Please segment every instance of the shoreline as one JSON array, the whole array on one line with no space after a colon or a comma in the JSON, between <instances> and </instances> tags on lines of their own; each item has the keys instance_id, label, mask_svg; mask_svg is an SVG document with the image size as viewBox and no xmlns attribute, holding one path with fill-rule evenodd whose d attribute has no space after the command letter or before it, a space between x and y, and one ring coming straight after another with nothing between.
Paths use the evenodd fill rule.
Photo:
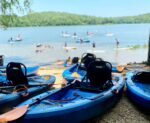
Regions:
<instances>
[{"instance_id":1,"label":"shoreline","mask_svg":"<svg viewBox=\"0 0 150 123\"><path fill-rule=\"evenodd\" d=\"M66 51L61 46L63 45L59 44L58 47L56 47L52 49L46 49L42 52L40 53L36 53L35 50L34 46L25 46L23 50L22 51L23 46L17 47L17 45L12 47L11 46L7 47L7 45L3 47L1 45L1 55L2 53L5 57L4 60L4 64L6 64L11 61L21 62L25 64L26 65L37 65L49 63L54 62L59 59L66 59L69 57L73 58L74 57L81 57L82 54L86 52L93 53L98 57L99 57L113 63L122 64L126 64L130 62L142 62L147 60L147 56L148 50L147 48L143 49L130 50L128 49L114 50L110 51L112 50L103 49L98 47L94 49L92 47L86 46L83 45L82 48L77 47L77 49L73 49ZM21 52L18 52L18 50L21 50ZM8 50L5 49L7 48ZM30 52L27 52L28 51Z\"/></svg>"}]
</instances>

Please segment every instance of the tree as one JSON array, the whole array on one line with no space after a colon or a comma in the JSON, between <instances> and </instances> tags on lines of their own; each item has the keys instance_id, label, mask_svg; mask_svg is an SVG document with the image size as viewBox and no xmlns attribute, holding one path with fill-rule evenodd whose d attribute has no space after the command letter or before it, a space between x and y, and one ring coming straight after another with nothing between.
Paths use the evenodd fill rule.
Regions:
<instances>
[{"instance_id":1,"label":"tree","mask_svg":"<svg viewBox=\"0 0 150 123\"><path fill-rule=\"evenodd\" d=\"M149 38L148 51L148 56L147 61L147 65L150 66L150 31L149 33Z\"/></svg>"},{"instance_id":2,"label":"tree","mask_svg":"<svg viewBox=\"0 0 150 123\"><path fill-rule=\"evenodd\" d=\"M30 11L31 0L0 0L0 16L1 14L0 19L0 26L7 27L8 27L9 23L14 22L12 21L17 19L17 14L22 13L24 13L26 11Z\"/></svg>"}]
</instances>

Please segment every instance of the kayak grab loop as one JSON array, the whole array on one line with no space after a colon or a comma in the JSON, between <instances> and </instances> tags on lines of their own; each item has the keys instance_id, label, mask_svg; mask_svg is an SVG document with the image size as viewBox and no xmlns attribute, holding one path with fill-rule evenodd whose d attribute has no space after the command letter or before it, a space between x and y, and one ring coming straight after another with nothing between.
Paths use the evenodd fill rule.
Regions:
<instances>
[{"instance_id":1,"label":"kayak grab loop","mask_svg":"<svg viewBox=\"0 0 150 123\"><path fill-rule=\"evenodd\" d=\"M14 94L16 92L24 91L19 94L23 97L27 97L29 94L27 86L23 85L16 85L13 90Z\"/></svg>"},{"instance_id":2,"label":"kayak grab loop","mask_svg":"<svg viewBox=\"0 0 150 123\"><path fill-rule=\"evenodd\" d=\"M118 89L114 89L113 91L112 89L112 93L117 95L118 93L119 95L119 90Z\"/></svg>"}]
</instances>

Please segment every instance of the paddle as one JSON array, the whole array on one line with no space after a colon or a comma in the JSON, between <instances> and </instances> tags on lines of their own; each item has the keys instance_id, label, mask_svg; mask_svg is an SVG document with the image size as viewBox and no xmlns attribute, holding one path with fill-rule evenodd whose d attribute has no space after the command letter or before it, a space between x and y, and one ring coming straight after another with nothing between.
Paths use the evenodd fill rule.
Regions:
<instances>
[{"instance_id":1,"label":"paddle","mask_svg":"<svg viewBox=\"0 0 150 123\"><path fill-rule=\"evenodd\" d=\"M44 96L37 99L33 102L27 105L22 106L14 108L14 109L6 113L0 115L0 122L7 122L15 120L23 116L27 111L29 107L33 105L46 98L52 95L57 93L62 90L74 84L77 80L76 78L73 82L64 87L59 89L52 93L50 93Z\"/></svg>"},{"instance_id":2,"label":"paddle","mask_svg":"<svg viewBox=\"0 0 150 123\"><path fill-rule=\"evenodd\" d=\"M123 71L125 67L124 67L121 65L120 65L116 67L118 72L122 72Z\"/></svg>"}]
</instances>

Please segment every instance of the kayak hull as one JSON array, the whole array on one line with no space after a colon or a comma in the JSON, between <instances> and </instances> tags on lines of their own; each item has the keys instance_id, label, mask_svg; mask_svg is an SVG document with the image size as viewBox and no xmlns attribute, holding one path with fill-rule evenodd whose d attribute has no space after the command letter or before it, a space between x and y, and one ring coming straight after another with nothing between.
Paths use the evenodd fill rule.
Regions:
<instances>
[{"instance_id":1,"label":"kayak hull","mask_svg":"<svg viewBox=\"0 0 150 123\"><path fill-rule=\"evenodd\" d=\"M127 95L132 101L133 102L139 106L144 108L148 110L150 110L150 84L143 83L139 82L135 82L131 79L134 74L133 70L132 72L128 72L126 76L127 76L127 80L126 82L127 88L127 92L126 90Z\"/></svg>"},{"instance_id":2,"label":"kayak hull","mask_svg":"<svg viewBox=\"0 0 150 123\"><path fill-rule=\"evenodd\" d=\"M61 99L65 99L66 97L70 96L69 99L73 96L73 93L79 93L77 94L82 95L80 98L80 96L76 98L71 101L65 102L57 102L57 104L47 104L42 101L34 106L31 106L26 114L21 118L13 122L18 123L34 123L32 122L40 123L44 122L46 123L50 122L55 123L76 123L85 121L97 116L103 113L109 109L114 106L121 96L122 95L124 83L123 80L119 80L121 81L116 85L110 88L109 90L101 92L102 93L97 93L82 91L79 89L70 88L59 92L48 98L59 100L61 96ZM44 93L33 98L35 99L43 96L47 94L48 93L53 93L52 91L45 93ZM32 99L31 99L27 101L21 104L21 105L30 104L32 101ZM117 89L118 90L118 94L112 93L114 92L112 91Z\"/></svg>"},{"instance_id":3,"label":"kayak hull","mask_svg":"<svg viewBox=\"0 0 150 123\"><path fill-rule=\"evenodd\" d=\"M48 79L50 80L44 81L43 79L43 83L41 79L40 78L38 82L38 79L32 80L29 81L29 86L26 92L26 90L25 90L17 92L10 93L6 93L0 92L0 104L1 110L0 108L0 113L3 113L8 111L20 103L36 95L44 92L49 90L54 83L56 78L53 76L52 76ZM6 89L7 90L10 91L8 90L13 90L14 87L12 86L10 86L10 89L9 86L5 86L8 87L8 89ZM4 91L5 89L3 89Z\"/></svg>"}]
</instances>

